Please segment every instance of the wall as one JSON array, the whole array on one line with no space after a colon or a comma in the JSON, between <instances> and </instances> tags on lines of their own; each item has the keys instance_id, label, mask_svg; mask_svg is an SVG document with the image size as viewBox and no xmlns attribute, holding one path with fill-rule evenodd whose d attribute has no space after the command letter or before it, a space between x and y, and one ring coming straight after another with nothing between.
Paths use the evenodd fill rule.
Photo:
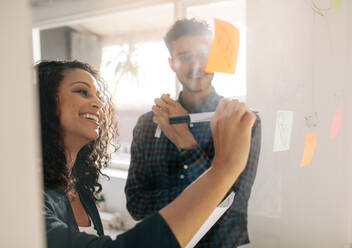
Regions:
<instances>
[{"instance_id":1,"label":"wall","mask_svg":"<svg viewBox=\"0 0 352 248\"><path fill-rule=\"evenodd\" d=\"M249 222L252 244L247 247L273 248L278 247L304 247L315 248L348 247L351 242L350 236L351 188L351 160L349 156L351 145L351 134L348 128L351 121L351 101L348 96L351 92L351 38L351 1L343 1L342 11L338 12L334 10L326 11L324 16L315 13L311 6L311 1L269 0L248 0L247 5L248 48L247 52L248 104L259 111L263 122L263 143L258 172L250 204ZM273 152L273 143L277 109L294 111L294 117L290 151ZM317 146L312 162L304 168L300 168L305 136L309 132L317 133ZM340 133L335 139L331 140L329 135L333 111L341 107L343 115ZM309 128L305 120L306 116L314 116L317 112L317 126ZM322 8L330 8L331 0L314 1Z\"/></svg>"},{"instance_id":2,"label":"wall","mask_svg":"<svg viewBox=\"0 0 352 248\"><path fill-rule=\"evenodd\" d=\"M61 60L66 60L70 59L70 33L74 30L69 27L60 27L58 28L48 29L40 31L40 39L41 55L41 59L44 60L56 59Z\"/></svg>"},{"instance_id":3,"label":"wall","mask_svg":"<svg viewBox=\"0 0 352 248\"><path fill-rule=\"evenodd\" d=\"M1 57L0 68L1 81L0 86L0 111L1 115L0 128L0 155L1 159L0 190L1 199L0 212L1 225L0 230L0 247L9 248L27 247L32 248L44 248L43 235L43 222L41 216L42 200L40 190L42 181L40 168L38 146L38 118L35 86L33 82L31 43L31 27L29 2L24 0L20 1L2 0L0 4L0 29L2 35L0 41L0 53Z\"/></svg>"},{"instance_id":4,"label":"wall","mask_svg":"<svg viewBox=\"0 0 352 248\"><path fill-rule=\"evenodd\" d=\"M70 43L70 59L74 59L88 63L95 66L95 68L100 68L101 61L102 57L102 50L101 39L98 35L87 33L76 31L71 32L69 37ZM89 53L86 52L89 51Z\"/></svg>"},{"instance_id":5,"label":"wall","mask_svg":"<svg viewBox=\"0 0 352 248\"><path fill-rule=\"evenodd\" d=\"M75 30L72 28L64 26L66 27L61 27L49 29L45 29L40 31L41 60L71 60L76 59L93 65L97 68L101 67L100 66L102 54L102 48L101 44L100 37L96 35Z\"/></svg>"}]
</instances>

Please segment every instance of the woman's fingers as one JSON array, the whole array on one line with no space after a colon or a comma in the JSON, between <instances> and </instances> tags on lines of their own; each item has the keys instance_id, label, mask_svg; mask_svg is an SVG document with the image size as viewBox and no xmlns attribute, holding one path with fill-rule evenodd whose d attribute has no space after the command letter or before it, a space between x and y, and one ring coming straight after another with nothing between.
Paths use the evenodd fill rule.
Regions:
<instances>
[{"instance_id":1,"label":"woman's fingers","mask_svg":"<svg viewBox=\"0 0 352 248\"><path fill-rule=\"evenodd\" d=\"M249 111L247 112L246 112L242 118L241 122L245 125L245 127L250 129L251 130L256 120L256 116L253 112Z\"/></svg>"},{"instance_id":2,"label":"woman's fingers","mask_svg":"<svg viewBox=\"0 0 352 248\"><path fill-rule=\"evenodd\" d=\"M222 162L219 164L226 164L234 169L243 170L248 158L251 130L255 120L255 115L249 111L246 105L236 100L223 99L219 104L211 123L215 152L215 157L217 162Z\"/></svg>"},{"instance_id":3,"label":"woman's fingers","mask_svg":"<svg viewBox=\"0 0 352 248\"><path fill-rule=\"evenodd\" d=\"M211 122L211 127L212 129L215 128L216 125L220 118L224 115L226 109L226 105L230 102L228 101L230 100L223 98L219 103L213 116Z\"/></svg>"},{"instance_id":4,"label":"woman's fingers","mask_svg":"<svg viewBox=\"0 0 352 248\"><path fill-rule=\"evenodd\" d=\"M233 102L230 107L232 110L231 117L232 121L236 121L236 123L239 123L243 117L246 112L248 112L248 110L247 106L243 103L236 101L238 102Z\"/></svg>"}]
</instances>

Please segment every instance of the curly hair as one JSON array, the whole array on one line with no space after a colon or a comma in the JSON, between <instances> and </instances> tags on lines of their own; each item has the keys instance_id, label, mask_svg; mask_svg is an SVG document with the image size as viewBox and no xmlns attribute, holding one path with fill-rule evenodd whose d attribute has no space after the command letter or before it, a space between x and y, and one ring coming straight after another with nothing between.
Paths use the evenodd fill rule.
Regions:
<instances>
[{"instance_id":1,"label":"curly hair","mask_svg":"<svg viewBox=\"0 0 352 248\"><path fill-rule=\"evenodd\" d=\"M106 84L99 74L98 71L88 64L77 61L42 61L35 66L39 85L41 133L42 151L44 182L44 186L50 188L59 188L69 193L73 188L79 188L92 194L101 192L102 187L98 180L99 175L103 175L101 169L107 166L111 158L111 153L108 148L110 147L117 148L116 143L118 134L117 127L117 119L114 110L111 97L107 89ZM82 147L77 156L71 175L66 166L66 158L64 153L64 149L58 109L58 98L57 94L60 83L64 78L64 72L73 69L81 69L90 73L96 80L101 100L104 104L102 110L103 116L99 131L99 137Z\"/></svg>"},{"instance_id":2,"label":"curly hair","mask_svg":"<svg viewBox=\"0 0 352 248\"><path fill-rule=\"evenodd\" d=\"M175 22L170 28L164 38L164 41L168 49L171 56L172 56L172 42L184 36L195 36L199 35L206 36L212 36L212 30L210 25L206 22L202 20L198 20L194 18L190 19L182 19Z\"/></svg>"}]
</instances>

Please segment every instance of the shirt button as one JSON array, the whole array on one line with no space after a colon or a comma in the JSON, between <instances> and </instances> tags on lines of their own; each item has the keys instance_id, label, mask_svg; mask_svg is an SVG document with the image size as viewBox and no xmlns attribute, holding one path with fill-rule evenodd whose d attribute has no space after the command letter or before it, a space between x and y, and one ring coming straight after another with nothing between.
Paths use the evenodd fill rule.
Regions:
<instances>
[{"instance_id":1,"label":"shirt button","mask_svg":"<svg viewBox=\"0 0 352 248\"><path fill-rule=\"evenodd\" d=\"M184 167L185 171L186 170L188 169L188 165L185 164Z\"/></svg>"},{"instance_id":2,"label":"shirt button","mask_svg":"<svg viewBox=\"0 0 352 248\"><path fill-rule=\"evenodd\" d=\"M194 125L193 123L190 123L189 126L190 127L192 128Z\"/></svg>"},{"instance_id":3,"label":"shirt button","mask_svg":"<svg viewBox=\"0 0 352 248\"><path fill-rule=\"evenodd\" d=\"M180 176L180 179L184 179L184 175L182 173Z\"/></svg>"}]
</instances>

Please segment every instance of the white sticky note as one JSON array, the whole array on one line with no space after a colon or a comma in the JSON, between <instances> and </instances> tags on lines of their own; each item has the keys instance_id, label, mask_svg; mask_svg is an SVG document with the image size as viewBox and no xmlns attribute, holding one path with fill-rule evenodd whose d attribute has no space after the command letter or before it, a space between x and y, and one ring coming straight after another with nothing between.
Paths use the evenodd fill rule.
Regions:
<instances>
[{"instance_id":1,"label":"white sticky note","mask_svg":"<svg viewBox=\"0 0 352 248\"><path fill-rule=\"evenodd\" d=\"M292 129L293 121L293 112L291 111L285 111L279 110L278 112L277 110L277 115L275 133L274 143L273 150L275 152L289 150L290 148L290 142Z\"/></svg>"}]
</instances>

